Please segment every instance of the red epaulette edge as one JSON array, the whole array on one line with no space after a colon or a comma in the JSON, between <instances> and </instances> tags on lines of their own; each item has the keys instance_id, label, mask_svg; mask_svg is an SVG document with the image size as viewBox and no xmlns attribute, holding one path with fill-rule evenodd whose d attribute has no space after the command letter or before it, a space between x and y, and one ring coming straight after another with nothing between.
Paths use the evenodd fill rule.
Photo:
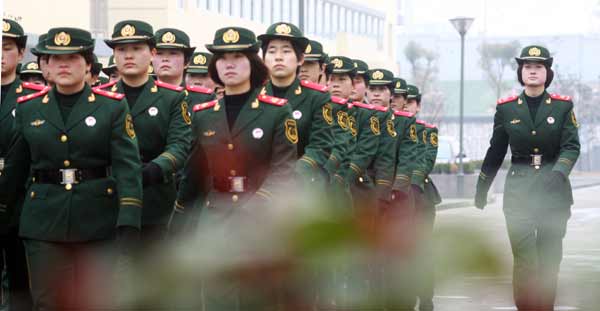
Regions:
<instances>
[{"instance_id":1,"label":"red epaulette edge","mask_svg":"<svg viewBox=\"0 0 600 311\"><path fill-rule=\"evenodd\" d=\"M174 85L157 80L155 80L155 85L157 85L157 86L179 92L184 90L185 89L181 86Z\"/></svg>"},{"instance_id":2,"label":"red epaulette edge","mask_svg":"<svg viewBox=\"0 0 600 311\"><path fill-rule=\"evenodd\" d=\"M39 97L48 93L51 88L52 87L46 86L45 88L38 92L23 96L17 98L17 103L19 103L20 104L35 98Z\"/></svg>"},{"instance_id":3,"label":"red epaulette edge","mask_svg":"<svg viewBox=\"0 0 600 311\"><path fill-rule=\"evenodd\" d=\"M332 102L341 105L346 105L348 102L348 100L340 97L335 96L331 96L331 98Z\"/></svg>"},{"instance_id":4,"label":"red epaulette edge","mask_svg":"<svg viewBox=\"0 0 600 311\"><path fill-rule=\"evenodd\" d=\"M373 105L360 102L353 102L352 104L355 106L367 109L373 110L376 108Z\"/></svg>"},{"instance_id":5,"label":"red epaulette edge","mask_svg":"<svg viewBox=\"0 0 600 311\"><path fill-rule=\"evenodd\" d=\"M552 94L549 96L553 99L565 101L571 101L571 96L562 95L558 94Z\"/></svg>"},{"instance_id":6,"label":"red epaulette edge","mask_svg":"<svg viewBox=\"0 0 600 311\"><path fill-rule=\"evenodd\" d=\"M285 105L289 101L286 99L280 98L262 94L258 96L258 98L261 102L273 105L278 106L280 107Z\"/></svg>"},{"instance_id":7,"label":"red epaulette edge","mask_svg":"<svg viewBox=\"0 0 600 311\"><path fill-rule=\"evenodd\" d=\"M93 93L103 96L120 101L121 100L125 97L125 94L108 91L104 90L99 87L94 87L96 88L92 88Z\"/></svg>"},{"instance_id":8,"label":"red epaulette edge","mask_svg":"<svg viewBox=\"0 0 600 311\"><path fill-rule=\"evenodd\" d=\"M194 105L193 108L193 112L197 112L203 110L213 107L218 103L218 100L213 100L211 101L199 104Z\"/></svg>"},{"instance_id":9,"label":"red epaulette edge","mask_svg":"<svg viewBox=\"0 0 600 311\"><path fill-rule=\"evenodd\" d=\"M115 81L111 81L104 84L99 85L94 88L98 89L104 89L110 87L114 86L113 85L117 84L118 80L113 80Z\"/></svg>"},{"instance_id":10,"label":"red epaulette edge","mask_svg":"<svg viewBox=\"0 0 600 311\"><path fill-rule=\"evenodd\" d=\"M327 92L328 89L327 86L322 85L308 81L309 80L301 80L300 83L302 86L315 90L322 92Z\"/></svg>"},{"instance_id":11,"label":"red epaulette edge","mask_svg":"<svg viewBox=\"0 0 600 311\"><path fill-rule=\"evenodd\" d=\"M44 85L40 85L28 82L22 82L22 86L25 88L38 91L42 91L46 86Z\"/></svg>"},{"instance_id":12,"label":"red epaulette edge","mask_svg":"<svg viewBox=\"0 0 600 311\"><path fill-rule=\"evenodd\" d=\"M497 102L498 105L501 105L506 103L511 102L517 99L519 97L516 95L514 95L512 96L500 99Z\"/></svg>"},{"instance_id":13,"label":"red epaulette edge","mask_svg":"<svg viewBox=\"0 0 600 311\"><path fill-rule=\"evenodd\" d=\"M208 88L197 86L191 86L189 85L185 87L188 91L205 94L212 94L213 92L213 90Z\"/></svg>"},{"instance_id":14,"label":"red epaulette edge","mask_svg":"<svg viewBox=\"0 0 600 311\"><path fill-rule=\"evenodd\" d=\"M394 113L397 116L402 116L410 118L414 116L414 114L408 112L395 110Z\"/></svg>"},{"instance_id":15,"label":"red epaulette edge","mask_svg":"<svg viewBox=\"0 0 600 311\"><path fill-rule=\"evenodd\" d=\"M416 120L416 123L421 125L425 126L428 124L423 120Z\"/></svg>"}]
</instances>

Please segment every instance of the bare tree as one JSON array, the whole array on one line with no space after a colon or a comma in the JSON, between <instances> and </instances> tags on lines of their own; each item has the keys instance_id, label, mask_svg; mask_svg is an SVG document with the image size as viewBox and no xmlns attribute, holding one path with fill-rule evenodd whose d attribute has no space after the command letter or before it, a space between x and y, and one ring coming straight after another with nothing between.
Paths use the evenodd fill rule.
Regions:
<instances>
[{"instance_id":1,"label":"bare tree","mask_svg":"<svg viewBox=\"0 0 600 311\"><path fill-rule=\"evenodd\" d=\"M411 79L410 83L418 87L423 95L422 102L422 114L428 117L429 121L434 123L438 123L444 110L445 95L439 90L437 76L439 72L438 61L440 55L433 51L425 48L411 40L407 45L404 51L405 56L411 67Z\"/></svg>"},{"instance_id":2,"label":"bare tree","mask_svg":"<svg viewBox=\"0 0 600 311\"><path fill-rule=\"evenodd\" d=\"M497 99L505 95L503 93L510 87L505 80L505 76L506 72L514 73L517 66L514 57L518 55L521 44L517 41L513 41L506 43L482 43L478 50L481 58L479 63L486 76L486 79L490 86L494 91Z\"/></svg>"}]
</instances>

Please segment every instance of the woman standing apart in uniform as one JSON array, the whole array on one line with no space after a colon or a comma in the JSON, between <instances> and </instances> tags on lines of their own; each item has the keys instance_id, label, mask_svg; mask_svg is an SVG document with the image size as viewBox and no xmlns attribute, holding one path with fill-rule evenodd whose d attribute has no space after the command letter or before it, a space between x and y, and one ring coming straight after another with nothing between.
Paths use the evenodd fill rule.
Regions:
<instances>
[{"instance_id":1,"label":"woman standing apart in uniform","mask_svg":"<svg viewBox=\"0 0 600 311\"><path fill-rule=\"evenodd\" d=\"M551 68L553 60L546 48L539 46L530 46L523 49L520 57L516 59L518 63L518 79L525 89L520 95L499 100L494 120L493 135L479 177L475 202L478 208L483 209L487 202L487 193L498 170L501 166L509 145L512 153L511 165L505 184L503 207L514 259L513 276L514 299L518 310L553 310L559 269L562 256L562 243L573 202L572 191L568 177L580 153L578 126L570 97L547 93L546 89L550 86L554 74Z\"/></svg>"},{"instance_id":2,"label":"woman standing apart in uniform","mask_svg":"<svg viewBox=\"0 0 600 311\"><path fill-rule=\"evenodd\" d=\"M18 99L15 123L15 135L7 157L5 170L0 178L0 201L11 200L15 193L14 189L20 185L28 185L20 222L20 235L24 240L35 310L79 310L108 309L112 307L110 274L115 271L118 254L126 255L139 230L141 219L141 167L136 137L128 107L123 95L92 89L84 81L93 61L94 42L89 32L75 28L54 28L49 30L43 53L49 55L48 68L56 85Z\"/></svg>"}]
</instances>

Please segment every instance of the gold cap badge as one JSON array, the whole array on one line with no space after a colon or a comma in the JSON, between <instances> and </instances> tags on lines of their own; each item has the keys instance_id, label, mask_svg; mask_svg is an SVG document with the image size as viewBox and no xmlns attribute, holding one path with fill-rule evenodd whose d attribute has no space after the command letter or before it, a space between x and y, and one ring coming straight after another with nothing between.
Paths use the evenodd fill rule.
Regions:
<instances>
[{"instance_id":1,"label":"gold cap badge","mask_svg":"<svg viewBox=\"0 0 600 311\"><path fill-rule=\"evenodd\" d=\"M231 43L236 43L239 41L240 37L239 33L233 29L230 29L224 33L222 38L224 43L228 44Z\"/></svg>"},{"instance_id":2,"label":"gold cap badge","mask_svg":"<svg viewBox=\"0 0 600 311\"><path fill-rule=\"evenodd\" d=\"M198 55L194 57L193 62L194 64L198 65L202 65L206 64L207 60L205 56L203 55Z\"/></svg>"},{"instance_id":3,"label":"gold cap badge","mask_svg":"<svg viewBox=\"0 0 600 311\"><path fill-rule=\"evenodd\" d=\"M135 35L136 30L135 27L129 24L128 24L123 27L122 27L121 31L121 35L125 37L131 36Z\"/></svg>"},{"instance_id":4,"label":"gold cap badge","mask_svg":"<svg viewBox=\"0 0 600 311\"><path fill-rule=\"evenodd\" d=\"M380 80L384 78L384 73L378 70L376 71L372 74L372 78L376 80Z\"/></svg>"},{"instance_id":5,"label":"gold cap badge","mask_svg":"<svg viewBox=\"0 0 600 311\"><path fill-rule=\"evenodd\" d=\"M5 21L3 21L3 32L8 32L11 28L11 27L10 23L9 23Z\"/></svg>"},{"instance_id":6,"label":"gold cap badge","mask_svg":"<svg viewBox=\"0 0 600 311\"><path fill-rule=\"evenodd\" d=\"M167 32L162 35L161 39L163 43L174 43L176 40L176 36L171 32Z\"/></svg>"},{"instance_id":7,"label":"gold cap badge","mask_svg":"<svg viewBox=\"0 0 600 311\"><path fill-rule=\"evenodd\" d=\"M308 44L305 50L305 53L308 54L312 52L312 48L310 44Z\"/></svg>"},{"instance_id":8,"label":"gold cap badge","mask_svg":"<svg viewBox=\"0 0 600 311\"><path fill-rule=\"evenodd\" d=\"M334 68L342 68L343 66L343 61L341 59L337 58L336 58L332 60L333 65L334 63Z\"/></svg>"},{"instance_id":9,"label":"gold cap badge","mask_svg":"<svg viewBox=\"0 0 600 311\"><path fill-rule=\"evenodd\" d=\"M540 49L536 47L531 47L528 52L529 56L537 57L541 56L541 51Z\"/></svg>"},{"instance_id":10,"label":"gold cap badge","mask_svg":"<svg viewBox=\"0 0 600 311\"><path fill-rule=\"evenodd\" d=\"M286 24L278 24L280 25L276 26L275 31L277 34L288 35L290 34L292 30L290 26Z\"/></svg>"},{"instance_id":11,"label":"gold cap badge","mask_svg":"<svg viewBox=\"0 0 600 311\"><path fill-rule=\"evenodd\" d=\"M71 41L71 37L68 33L64 32L59 32L61 33L56 34L54 38L54 43L58 46L67 46L69 45Z\"/></svg>"},{"instance_id":12,"label":"gold cap badge","mask_svg":"<svg viewBox=\"0 0 600 311\"><path fill-rule=\"evenodd\" d=\"M399 88L397 89L401 88L401 82L399 81L397 81L396 86L396 88Z\"/></svg>"},{"instance_id":13,"label":"gold cap badge","mask_svg":"<svg viewBox=\"0 0 600 311\"><path fill-rule=\"evenodd\" d=\"M31 70L35 70L39 69L39 67L37 63L32 62L27 65L26 69Z\"/></svg>"}]
</instances>

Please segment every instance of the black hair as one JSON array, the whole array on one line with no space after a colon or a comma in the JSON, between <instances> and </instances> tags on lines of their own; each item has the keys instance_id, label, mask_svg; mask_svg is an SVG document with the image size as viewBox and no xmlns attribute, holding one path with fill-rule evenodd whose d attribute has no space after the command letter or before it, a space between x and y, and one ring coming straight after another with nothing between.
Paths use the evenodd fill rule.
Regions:
<instances>
[{"instance_id":1,"label":"black hair","mask_svg":"<svg viewBox=\"0 0 600 311\"><path fill-rule=\"evenodd\" d=\"M238 51L247 57L250 63L251 73L250 77L251 87L253 89L263 86L269 77L269 70L261 59L256 52L252 51ZM222 81L219 77L216 66L216 62L223 57L226 52L220 52L214 54L209 64L208 69L209 75L214 82L219 85L224 85Z\"/></svg>"},{"instance_id":2,"label":"black hair","mask_svg":"<svg viewBox=\"0 0 600 311\"><path fill-rule=\"evenodd\" d=\"M546 80L545 85L544 85L546 89L550 86L554 78L554 72L551 68L550 65L544 62L540 62L545 66L547 73ZM519 82L522 86L526 86L522 77L522 73L524 65L526 62L519 64L517 71L517 77Z\"/></svg>"}]
</instances>

